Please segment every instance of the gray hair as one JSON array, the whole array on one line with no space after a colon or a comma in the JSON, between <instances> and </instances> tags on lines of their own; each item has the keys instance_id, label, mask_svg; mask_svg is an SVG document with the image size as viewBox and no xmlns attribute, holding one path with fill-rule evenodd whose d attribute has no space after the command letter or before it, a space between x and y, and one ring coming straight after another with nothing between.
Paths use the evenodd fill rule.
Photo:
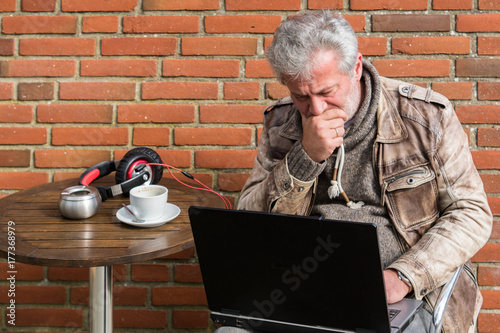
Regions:
<instances>
[{"instance_id":1,"label":"gray hair","mask_svg":"<svg viewBox=\"0 0 500 333\"><path fill-rule=\"evenodd\" d=\"M328 10L314 13L304 13L292 16L283 21L276 31L271 45L266 52L268 60L277 78L281 83L285 83L285 74L293 80L298 79L308 81L312 80L312 71L315 65L313 62L315 54L319 51L333 51L338 58L338 70L352 77L358 51L358 43L353 30L347 21L340 15L333 15Z\"/></svg>"}]
</instances>

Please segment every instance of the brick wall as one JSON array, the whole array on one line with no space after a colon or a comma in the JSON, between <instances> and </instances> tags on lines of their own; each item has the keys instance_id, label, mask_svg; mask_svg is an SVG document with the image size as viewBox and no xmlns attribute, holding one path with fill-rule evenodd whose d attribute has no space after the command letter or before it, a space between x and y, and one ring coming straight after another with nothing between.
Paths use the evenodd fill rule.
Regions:
<instances>
[{"instance_id":1,"label":"brick wall","mask_svg":"<svg viewBox=\"0 0 500 333\"><path fill-rule=\"evenodd\" d=\"M482 176L496 220L490 242L473 258L485 300L479 320L479 332L500 332L500 104L500 1L494 0L249 0L0 0L0 197L31 186L78 176L86 168L100 161L118 158L135 146L150 146L171 164L194 173L205 182L235 200L252 166L261 127L263 106L288 92L275 82L263 55L281 19L300 11L329 8L343 12L359 37L360 50L383 75L430 87L451 99L470 139L474 161ZM192 249L173 256L139 264L115 267L115 331L147 332L156 329L172 332L212 331L195 255ZM28 331L88 331L88 270L32 266L17 264L17 329ZM7 297L6 264L0 263L0 330L8 329L5 316Z\"/></svg>"}]
</instances>

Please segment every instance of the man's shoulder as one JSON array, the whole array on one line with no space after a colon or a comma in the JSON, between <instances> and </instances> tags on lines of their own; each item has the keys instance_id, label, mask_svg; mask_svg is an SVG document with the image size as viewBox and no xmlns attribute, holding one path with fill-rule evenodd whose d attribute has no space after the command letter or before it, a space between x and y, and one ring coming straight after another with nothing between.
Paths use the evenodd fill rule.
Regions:
<instances>
[{"instance_id":1,"label":"man's shoulder","mask_svg":"<svg viewBox=\"0 0 500 333\"><path fill-rule=\"evenodd\" d=\"M417 104L421 103L434 104L441 107L449 107L451 104L449 100L443 95L429 88L426 88L406 82L388 78L382 76L380 79L382 85L387 92L391 95L398 98L403 98L417 102Z\"/></svg>"},{"instance_id":2,"label":"man's shoulder","mask_svg":"<svg viewBox=\"0 0 500 333\"><path fill-rule=\"evenodd\" d=\"M292 97L287 96L289 97L280 98L274 102L268 105L264 113L267 114L273 111L282 107L291 106L293 106L293 102L291 98Z\"/></svg>"},{"instance_id":3,"label":"man's shoulder","mask_svg":"<svg viewBox=\"0 0 500 333\"><path fill-rule=\"evenodd\" d=\"M272 127L279 126L289 121L293 117L294 117L297 110L294 105L292 99L289 97L285 97L277 100L271 104L267 106L264 113L267 126Z\"/></svg>"}]
</instances>

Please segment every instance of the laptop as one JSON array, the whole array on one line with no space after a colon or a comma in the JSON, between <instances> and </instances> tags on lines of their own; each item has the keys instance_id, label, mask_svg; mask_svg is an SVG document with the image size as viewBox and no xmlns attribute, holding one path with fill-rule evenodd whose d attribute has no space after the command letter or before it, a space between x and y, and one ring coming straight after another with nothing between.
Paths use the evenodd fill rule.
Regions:
<instances>
[{"instance_id":1,"label":"laptop","mask_svg":"<svg viewBox=\"0 0 500 333\"><path fill-rule=\"evenodd\" d=\"M328 220L314 217L222 209L191 206L188 211L211 317L214 322L226 326L240 327L258 331L311 333L322 332L369 332L394 333L402 331L410 322L422 305L421 301L406 299L387 306L376 224Z\"/></svg>"}]
</instances>

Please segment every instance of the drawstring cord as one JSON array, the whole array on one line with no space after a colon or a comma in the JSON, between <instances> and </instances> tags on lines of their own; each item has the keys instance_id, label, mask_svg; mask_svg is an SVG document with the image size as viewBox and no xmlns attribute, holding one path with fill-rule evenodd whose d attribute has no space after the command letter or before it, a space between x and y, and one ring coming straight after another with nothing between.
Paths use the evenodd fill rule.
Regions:
<instances>
[{"instance_id":1,"label":"drawstring cord","mask_svg":"<svg viewBox=\"0 0 500 333\"><path fill-rule=\"evenodd\" d=\"M342 171L344 166L345 154L345 150L343 142L337 150L337 153L331 185L328 189L328 195L330 199L336 198L340 196L346 201L346 205L352 209L358 209L364 206L364 202L362 201L356 202L350 201L342 187L341 183Z\"/></svg>"}]
</instances>

